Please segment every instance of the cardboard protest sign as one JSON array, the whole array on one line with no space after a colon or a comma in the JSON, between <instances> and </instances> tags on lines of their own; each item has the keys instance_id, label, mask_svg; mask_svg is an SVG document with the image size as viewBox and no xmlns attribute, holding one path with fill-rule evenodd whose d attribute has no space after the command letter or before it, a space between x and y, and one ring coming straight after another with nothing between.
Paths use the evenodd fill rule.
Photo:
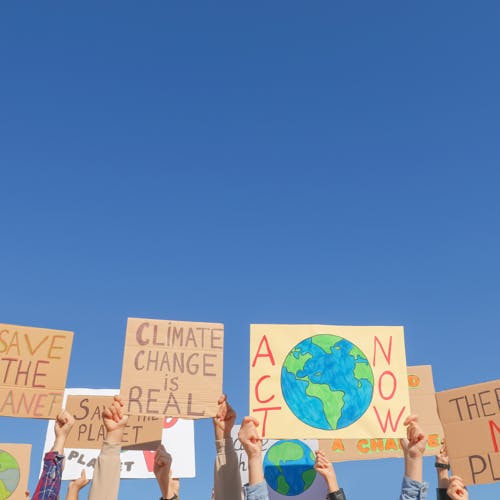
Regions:
<instances>
[{"instance_id":1,"label":"cardboard protest sign","mask_svg":"<svg viewBox=\"0 0 500 500\"><path fill-rule=\"evenodd\" d=\"M446 444L451 467L453 474L462 477L466 485L491 483L500 481L500 379L494 381L473 385L436 393L436 398L439 415L446 435Z\"/></svg>"},{"instance_id":2,"label":"cardboard protest sign","mask_svg":"<svg viewBox=\"0 0 500 500\"><path fill-rule=\"evenodd\" d=\"M195 477L195 471L194 424L192 420L185 420L174 418L162 418L162 443L173 457L172 470L172 476L182 478ZM94 468L100 449L92 449L68 446L68 441L66 441L65 450L65 467L63 471L63 480L71 480L80 477L81 470L85 469L87 478L92 478ZM121 463L121 470L120 477L125 479L140 478L154 478L153 468L154 464L154 451L147 451L127 450L120 453ZM100 397L118 394L118 389L94 389L82 388L80 389L66 389L65 395L68 399L70 395L80 396L91 395ZM54 441L54 421L50 420L48 424L44 448L45 452L50 450ZM79 426L77 421L71 433Z\"/></svg>"},{"instance_id":3,"label":"cardboard protest sign","mask_svg":"<svg viewBox=\"0 0 500 500\"><path fill-rule=\"evenodd\" d=\"M16 417L33 418L55 418L61 408L73 338L73 332L20 326L0 324L0 415Z\"/></svg>"},{"instance_id":4,"label":"cardboard protest sign","mask_svg":"<svg viewBox=\"0 0 500 500\"><path fill-rule=\"evenodd\" d=\"M100 449L102 442L105 437L105 428L102 417L103 410L113 402L113 396L69 395L66 401L66 409L75 417L75 423L66 440L66 448L95 448ZM129 416L122 440L122 449L155 450L161 444L163 425L163 418L136 416Z\"/></svg>"},{"instance_id":5,"label":"cardboard protest sign","mask_svg":"<svg viewBox=\"0 0 500 500\"><path fill-rule=\"evenodd\" d=\"M262 451L264 474L268 487L269 500L284 500L291 496L298 500L316 500L327 496L327 488L324 480L314 469L315 458L314 451L318 449L318 442L314 440L278 440L262 439ZM231 433L238 460L242 485L248 482L248 458L238 438L239 426L234 426Z\"/></svg>"},{"instance_id":6,"label":"cardboard protest sign","mask_svg":"<svg viewBox=\"0 0 500 500\"><path fill-rule=\"evenodd\" d=\"M28 488L28 483L30 468L31 444L0 444L0 499L19 500L26 500L25 492Z\"/></svg>"},{"instance_id":7,"label":"cardboard protest sign","mask_svg":"<svg viewBox=\"0 0 500 500\"><path fill-rule=\"evenodd\" d=\"M419 415L419 421L428 436L425 455L437 455L441 446L441 441L444 436L442 428L437 412L435 400L435 392L432 374L432 369L430 365L408 367L408 383L410 398L411 413ZM353 440L340 439L326 440L319 440L320 448L332 462L379 459L384 458L403 458L403 452L399 444L399 439L391 437L377 438Z\"/></svg>"},{"instance_id":8,"label":"cardboard protest sign","mask_svg":"<svg viewBox=\"0 0 500 500\"><path fill-rule=\"evenodd\" d=\"M251 325L250 354L250 413L261 422L261 432L263 437L284 439L299 436L303 438L356 438L403 437L405 433L403 422L409 411L409 401L403 327L389 327L301 325Z\"/></svg>"},{"instance_id":9,"label":"cardboard protest sign","mask_svg":"<svg viewBox=\"0 0 500 500\"><path fill-rule=\"evenodd\" d=\"M179 417L193 419L214 417L217 412L217 401L222 391L223 339L223 324L204 323L128 318L120 392L129 414L134 415Z\"/></svg>"}]
</instances>

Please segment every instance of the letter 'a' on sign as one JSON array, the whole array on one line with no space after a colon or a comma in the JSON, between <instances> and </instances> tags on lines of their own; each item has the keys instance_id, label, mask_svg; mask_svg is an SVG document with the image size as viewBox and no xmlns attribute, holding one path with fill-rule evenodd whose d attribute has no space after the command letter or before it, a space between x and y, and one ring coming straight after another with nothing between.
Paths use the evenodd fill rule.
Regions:
<instances>
[{"instance_id":1,"label":"letter 'a' on sign","mask_svg":"<svg viewBox=\"0 0 500 500\"><path fill-rule=\"evenodd\" d=\"M285 325L251 325L250 338L250 413L262 423L260 429L263 437L277 439L292 439L297 436L304 438L344 438L348 439L392 437L396 438L405 436L404 420L410 413L409 396L403 327L363 326Z\"/></svg>"},{"instance_id":2,"label":"letter 'a' on sign","mask_svg":"<svg viewBox=\"0 0 500 500\"><path fill-rule=\"evenodd\" d=\"M64 392L73 338L73 333L69 331L64 331L4 324L0 324L0 415L14 417L51 419L56 417L62 406Z\"/></svg>"},{"instance_id":3,"label":"letter 'a' on sign","mask_svg":"<svg viewBox=\"0 0 500 500\"><path fill-rule=\"evenodd\" d=\"M190 419L211 418L217 414L217 401L222 391L223 351L224 324L133 318L128 318L120 391L128 415L134 415L156 417L163 416Z\"/></svg>"},{"instance_id":4,"label":"letter 'a' on sign","mask_svg":"<svg viewBox=\"0 0 500 500\"><path fill-rule=\"evenodd\" d=\"M31 444L4 444L0 443L0 499L9 499L16 500L25 499L25 493L28 488L28 481L30 469Z\"/></svg>"},{"instance_id":5,"label":"letter 'a' on sign","mask_svg":"<svg viewBox=\"0 0 500 500\"><path fill-rule=\"evenodd\" d=\"M493 483L500 481L500 379L488 382L457 388L436 393L436 400L439 414L446 438L446 445L451 467L453 474L461 477L466 485Z\"/></svg>"}]
</instances>

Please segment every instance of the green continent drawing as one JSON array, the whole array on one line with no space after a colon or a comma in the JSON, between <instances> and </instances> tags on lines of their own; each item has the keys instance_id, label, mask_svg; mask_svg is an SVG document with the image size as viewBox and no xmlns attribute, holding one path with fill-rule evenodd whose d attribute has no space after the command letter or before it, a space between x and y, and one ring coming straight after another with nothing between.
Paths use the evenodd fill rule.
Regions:
<instances>
[{"instance_id":1,"label":"green continent drawing","mask_svg":"<svg viewBox=\"0 0 500 500\"><path fill-rule=\"evenodd\" d=\"M306 339L294 346L285 359L281 372L281 385L284 398L288 406L295 416L308 425L319 429L332 430L347 427L359 419L368 408L372 400L374 379L371 367L364 353L355 345L343 338L335 335L319 334Z\"/></svg>"},{"instance_id":2,"label":"green continent drawing","mask_svg":"<svg viewBox=\"0 0 500 500\"><path fill-rule=\"evenodd\" d=\"M315 456L311 449L304 442L297 440L283 440L277 442L270 447L265 456L263 465L265 478L267 483L273 490L282 495L289 496L295 496L300 494L307 490L313 483L316 476L316 472L314 468Z\"/></svg>"}]
</instances>

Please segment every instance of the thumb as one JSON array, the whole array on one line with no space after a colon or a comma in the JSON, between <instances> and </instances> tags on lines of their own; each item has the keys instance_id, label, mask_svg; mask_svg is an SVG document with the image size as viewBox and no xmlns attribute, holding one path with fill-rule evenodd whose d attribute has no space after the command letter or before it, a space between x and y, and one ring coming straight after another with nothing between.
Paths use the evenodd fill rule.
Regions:
<instances>
[{"instance_id":1,"label":"thumb","mask_svg":"<svg viewBox=\"0 0 500 500\"><path fill-rule=\"evenodd\" d=\"M400 438L399 441L401 447L404 453L406 453L408 449L408 445L409 443L407 439L405 438Z\"/></svg>"}]
</instances>

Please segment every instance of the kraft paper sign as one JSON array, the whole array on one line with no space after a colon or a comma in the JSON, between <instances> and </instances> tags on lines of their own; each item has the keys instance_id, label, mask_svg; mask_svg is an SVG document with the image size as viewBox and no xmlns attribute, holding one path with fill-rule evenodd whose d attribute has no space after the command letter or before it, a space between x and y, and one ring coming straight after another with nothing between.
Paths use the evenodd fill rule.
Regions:
<instances>
[{"instance_id":1,"label":"kraft paper sign","mask_svg":"<svg viewBox=\"0 0 500 500\"><path fill-rule=\"evenodd\" d=\"M466 485L491 483L500 481L500 379L494 381L473 385L436 393L436 398L439 415L445 432L448 455L453 474L462 477Z\"/></svg>"},{"instance_id":2,"label":"kraft paper sign","mask_svg":"<svg viewBox=\"0 0 500 500\"><path fill-rule=\"evenodd\" d=\"M71 395L67 397L66 408L75 418L75 423L66 440L65 447L70 448L96 448L100 449L106 433L102 417L102 413L105 408L110 406L113 401L113 396ZM122 449L151 450L156 450L161 442L163 426L161 417L129 416L126 428L123 434Z\"/></svg>"},{"instance_id":3,"label":"kraft paper sign","mask_svg":"<svg viewBox=\"0 0 500 500\"><path fill-rule=\"evenodd\" d=\"M432 369L430 365L408 367L408 383L410 398L411 413L419 415L419 421L428 437L425 455L437 455L441 446L441 441L444 436L435 401L435 392L432 374ZM331 440L319 440L320 448L332 462L389 458L403 458L403 452L399 444L399 439L390 437L388 438L377 438L354 440L337 439Z\"/></svg>"},{"instance_id":4,"label":"kraft paper sign","mask_svg":"<svg viewBox=\"0 0 500 500\"><path fill-rule=\"evenodd\" d=\"M0 324L0 415L15 417L34 418L55 418L61 408L73 338L73 332L20 326Z\"/></svg>"},{"instance_id":5,"label":"kraft paper sign","mask_svg":"<svg viewBox=\"0 0 500 500\"><path fill-rule=\"evenodd\" d=\"M132 415L180 417L190 419L208 418L216 415L218 406L217 401L222 391L223 341L223 324L204 323L128 318L120 393L126 405L127 412Z\"/></svg>"},{"instance_id":6,"label":"kraft paper sign","mask_svg":"<svg viewBox=\"0 0 500 500\"><path fill-rule=\"evenodd\" d=\"M30 468L31 444L0 444L0 499L19 500L26 500L25 492L27 491Z\"/></svg>"},{"instance_id":7,"label":"kraft paper sign","mask_svg":"<svg viewBox=\"0 0 500 500\"><path fill-rule=\"evenodd\" d=\"M327 497L327 488L324 479L314 470L315 456L314 451L318 449L318 440L276 440L262 439L262 452L264 477L266 481L270 500L288 500L292 497L298 500L315 500ZM234 426L231 433L238 460L242 485L248 483L249 478L248 469L248 458L238 438L239 426Z\"/></svg>"},{"instance_id":8,"label":"kraft paper sign","mask_svg":"<svg viewBox=\"0 0 500 500\"><path fill-rule=\"evenodd\" d=\"M162 443L173 458L172 469L172 476L182 478L195 477L194 421L175 418L162 418ZM141 451L127 449L120 454L121 462L120 478L124 479L145 478L154 478L154 451L145 450ZM92 478L94 469L100 449L92 449L67 446L68 442L66 440L65 453L66 460L62 480L72 480L79 477L83 468L86 472L87 478ZM65 394L66 399L71 395L81 396L90 395L101 397L114 395L118 393L118 389L98 389L81 388L77 389L66 389ZM44 453L50 450L54 442L54 420L49 420L44 448Z\"/></svg>"},{"instance_id":9,"label":"kraft paper sign","mask_svg":"<svg viewBox=\"0 0 500 500\"><path fill-rule=\"evenodd\" d=\"M261 433L263 437L283 439L299 436L303 438L353 438L403 437L406 433L402 422L410 412L403 327L389 327L299 325L251 325L250 356L250 413L261 422Z\"/></svg>"}]
</instances>

